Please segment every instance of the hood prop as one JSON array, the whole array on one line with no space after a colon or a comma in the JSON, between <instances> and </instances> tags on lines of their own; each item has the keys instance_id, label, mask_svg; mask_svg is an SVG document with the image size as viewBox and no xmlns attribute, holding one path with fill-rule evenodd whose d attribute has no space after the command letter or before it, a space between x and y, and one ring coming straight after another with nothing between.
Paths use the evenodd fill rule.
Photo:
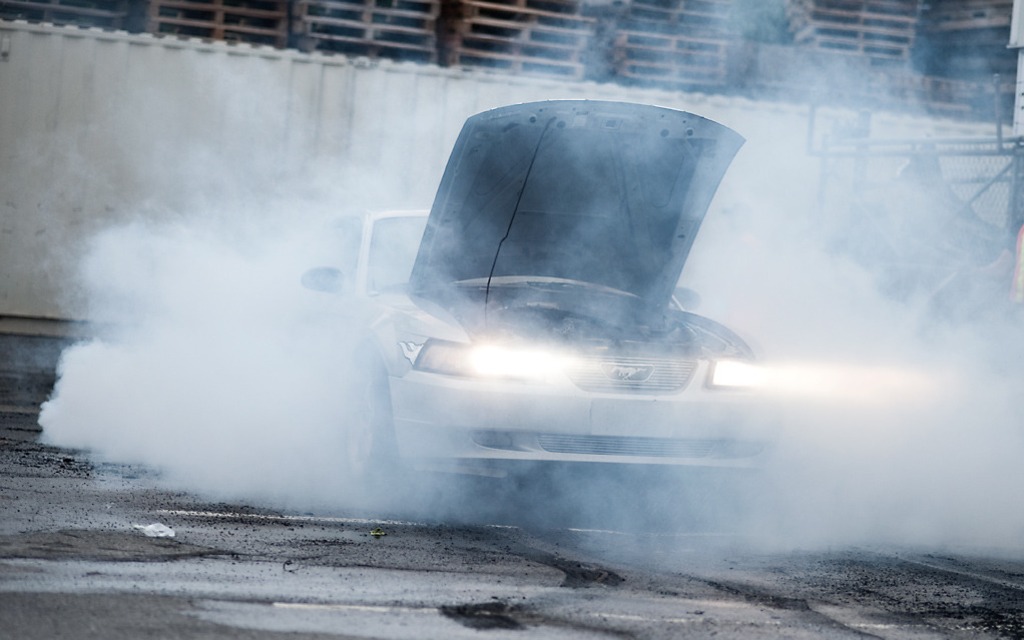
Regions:
<instances>
[{"instance_id":1,"label":"hood prop","mask_svg":"<svg viewBox=\"0 0 1024 640\"><path fill-rule=\"evenodd\" d=\"M499 256L503 245L511 233L512 227L520 206L522 198L531 175L541 145L552 123L557 120L557 116L549 119L541 133L534 148L530 161L517 196L516 202L504 235L499 241L492 262L486 283L484 301L484 325L485 329L489 328L488 314L491 283Z\"/></svg>"}]
</instances>

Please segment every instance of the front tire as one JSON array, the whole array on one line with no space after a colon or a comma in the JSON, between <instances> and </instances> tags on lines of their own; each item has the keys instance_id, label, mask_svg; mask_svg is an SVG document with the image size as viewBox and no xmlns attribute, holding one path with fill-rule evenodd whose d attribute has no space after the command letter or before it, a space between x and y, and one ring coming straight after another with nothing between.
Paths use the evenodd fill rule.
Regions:
<instances>
[{"instance_id":1,"label":"front tire","mask_svg":"<svg viewBox=\"0 0 1024 640\"><path fill-rule=\"evenodd\" d=\"M364 496L377 496L383 488L391 485L397 479L398 459L392 417L390 392L386 368L380 360L364 357L356 360L367 364L353 368L361 380L350 386L351 394L349 405L351 409L343 426L345 430L344 447L342 458L344 477Z\"/></svg>"}]
</instances>

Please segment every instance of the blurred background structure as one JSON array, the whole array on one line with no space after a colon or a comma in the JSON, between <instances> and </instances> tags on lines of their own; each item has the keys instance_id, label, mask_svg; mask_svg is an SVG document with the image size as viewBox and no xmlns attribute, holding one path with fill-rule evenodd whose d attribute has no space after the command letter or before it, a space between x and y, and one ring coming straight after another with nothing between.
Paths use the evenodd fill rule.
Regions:
<instances>
[{"instance_id":1,"label":"blurred background structure","mask_svg":"<svg viewBox=\"0 0 1024 640\"><path fill-rule=\"evenodd\" d=\"M1024 217L1024 146L1007 125L1013 120L1017 53L1012 47L1013 0L327 0L0 0L0 331L33 332L39 321L99 320L79 284L82 259L96 233L115 226L217 215L236 226L273 210L291 223L340 208L428 207L452 144L466 116L504 104L556 98L626 100L689 110L735 128L749 139L713 204L718 209L747 209L796 229L808 216L834 243L886 278L883 286L895 296L911 295L946 279L951 266L971 262L956 252L926 251L904 238L927 240L936 220L910 220L890 195L906 164L929 165L942 189L925 189L956 204L950 230L967 220L985 261Z\"/></svg>"},{"instance_id":2,"label":"blurred background structure","mask_svg":"<svg viewBox=\"0 0 1024 640\"><path fill-rule=\"evenodd\" d=\"M924 105L931 113L973 119L1010 118L1017 53L1007 48L1013 1L1001 0L0 0L0 20L17 20L253 44L277 48L419 62L449 67L478 67L525 75L711 92L849 106L896 108L903 104Z\"/></svg>"}]
</instances>

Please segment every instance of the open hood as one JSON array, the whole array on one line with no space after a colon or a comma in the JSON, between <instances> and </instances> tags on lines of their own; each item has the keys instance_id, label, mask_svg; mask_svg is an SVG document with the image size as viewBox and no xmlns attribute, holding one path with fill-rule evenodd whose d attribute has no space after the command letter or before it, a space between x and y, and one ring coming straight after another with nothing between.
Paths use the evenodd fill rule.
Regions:
<instances>
[{"instance_id":1,"label":"open hood","mask_svg":"<svg viewBox=\"0 0 1024 640\"><path fill-rule=\"evenodd\" d=\"M469 281L491 287L522 279L573 281L632 294L655 309L667 306L707 208L727 168L744 139L729 128L687 112L653 106L613 102L572 100L528 103L494 109L468 118L457 140L442 178L412 273L411 288L418 295L444 305L456 283Z\"/></svg>"}]
</instances>

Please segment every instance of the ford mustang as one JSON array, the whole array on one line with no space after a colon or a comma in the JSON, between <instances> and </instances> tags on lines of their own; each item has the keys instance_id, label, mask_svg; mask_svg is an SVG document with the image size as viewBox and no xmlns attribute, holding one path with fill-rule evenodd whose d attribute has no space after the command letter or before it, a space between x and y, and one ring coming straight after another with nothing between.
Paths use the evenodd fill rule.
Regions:
<instances>
[{"instance_id":1,"label":"ford mustang","mask_svg":"<svg viewBox=\"0 0 1024 640\"><path fill-rule=\"evenodd\" d=\"M521 104L494 109L469 118L455 144L430 211L386 211L342 218L336 226L338 264L309 270L302 278L306 287L345 296L345 317L338 320L353 340L350 415L338 417L348 425L347 466L355 475L391 459L418 467L500 475L522 462L614 463L735 467L754 466L774 435L775 419L757 389L759 367L751 348L730 329L687 308L694 296L676 288L680 274L719 182L744 140L730 128L684 111L627 103L571 100Z\"/></svg>"}]
</instances>

